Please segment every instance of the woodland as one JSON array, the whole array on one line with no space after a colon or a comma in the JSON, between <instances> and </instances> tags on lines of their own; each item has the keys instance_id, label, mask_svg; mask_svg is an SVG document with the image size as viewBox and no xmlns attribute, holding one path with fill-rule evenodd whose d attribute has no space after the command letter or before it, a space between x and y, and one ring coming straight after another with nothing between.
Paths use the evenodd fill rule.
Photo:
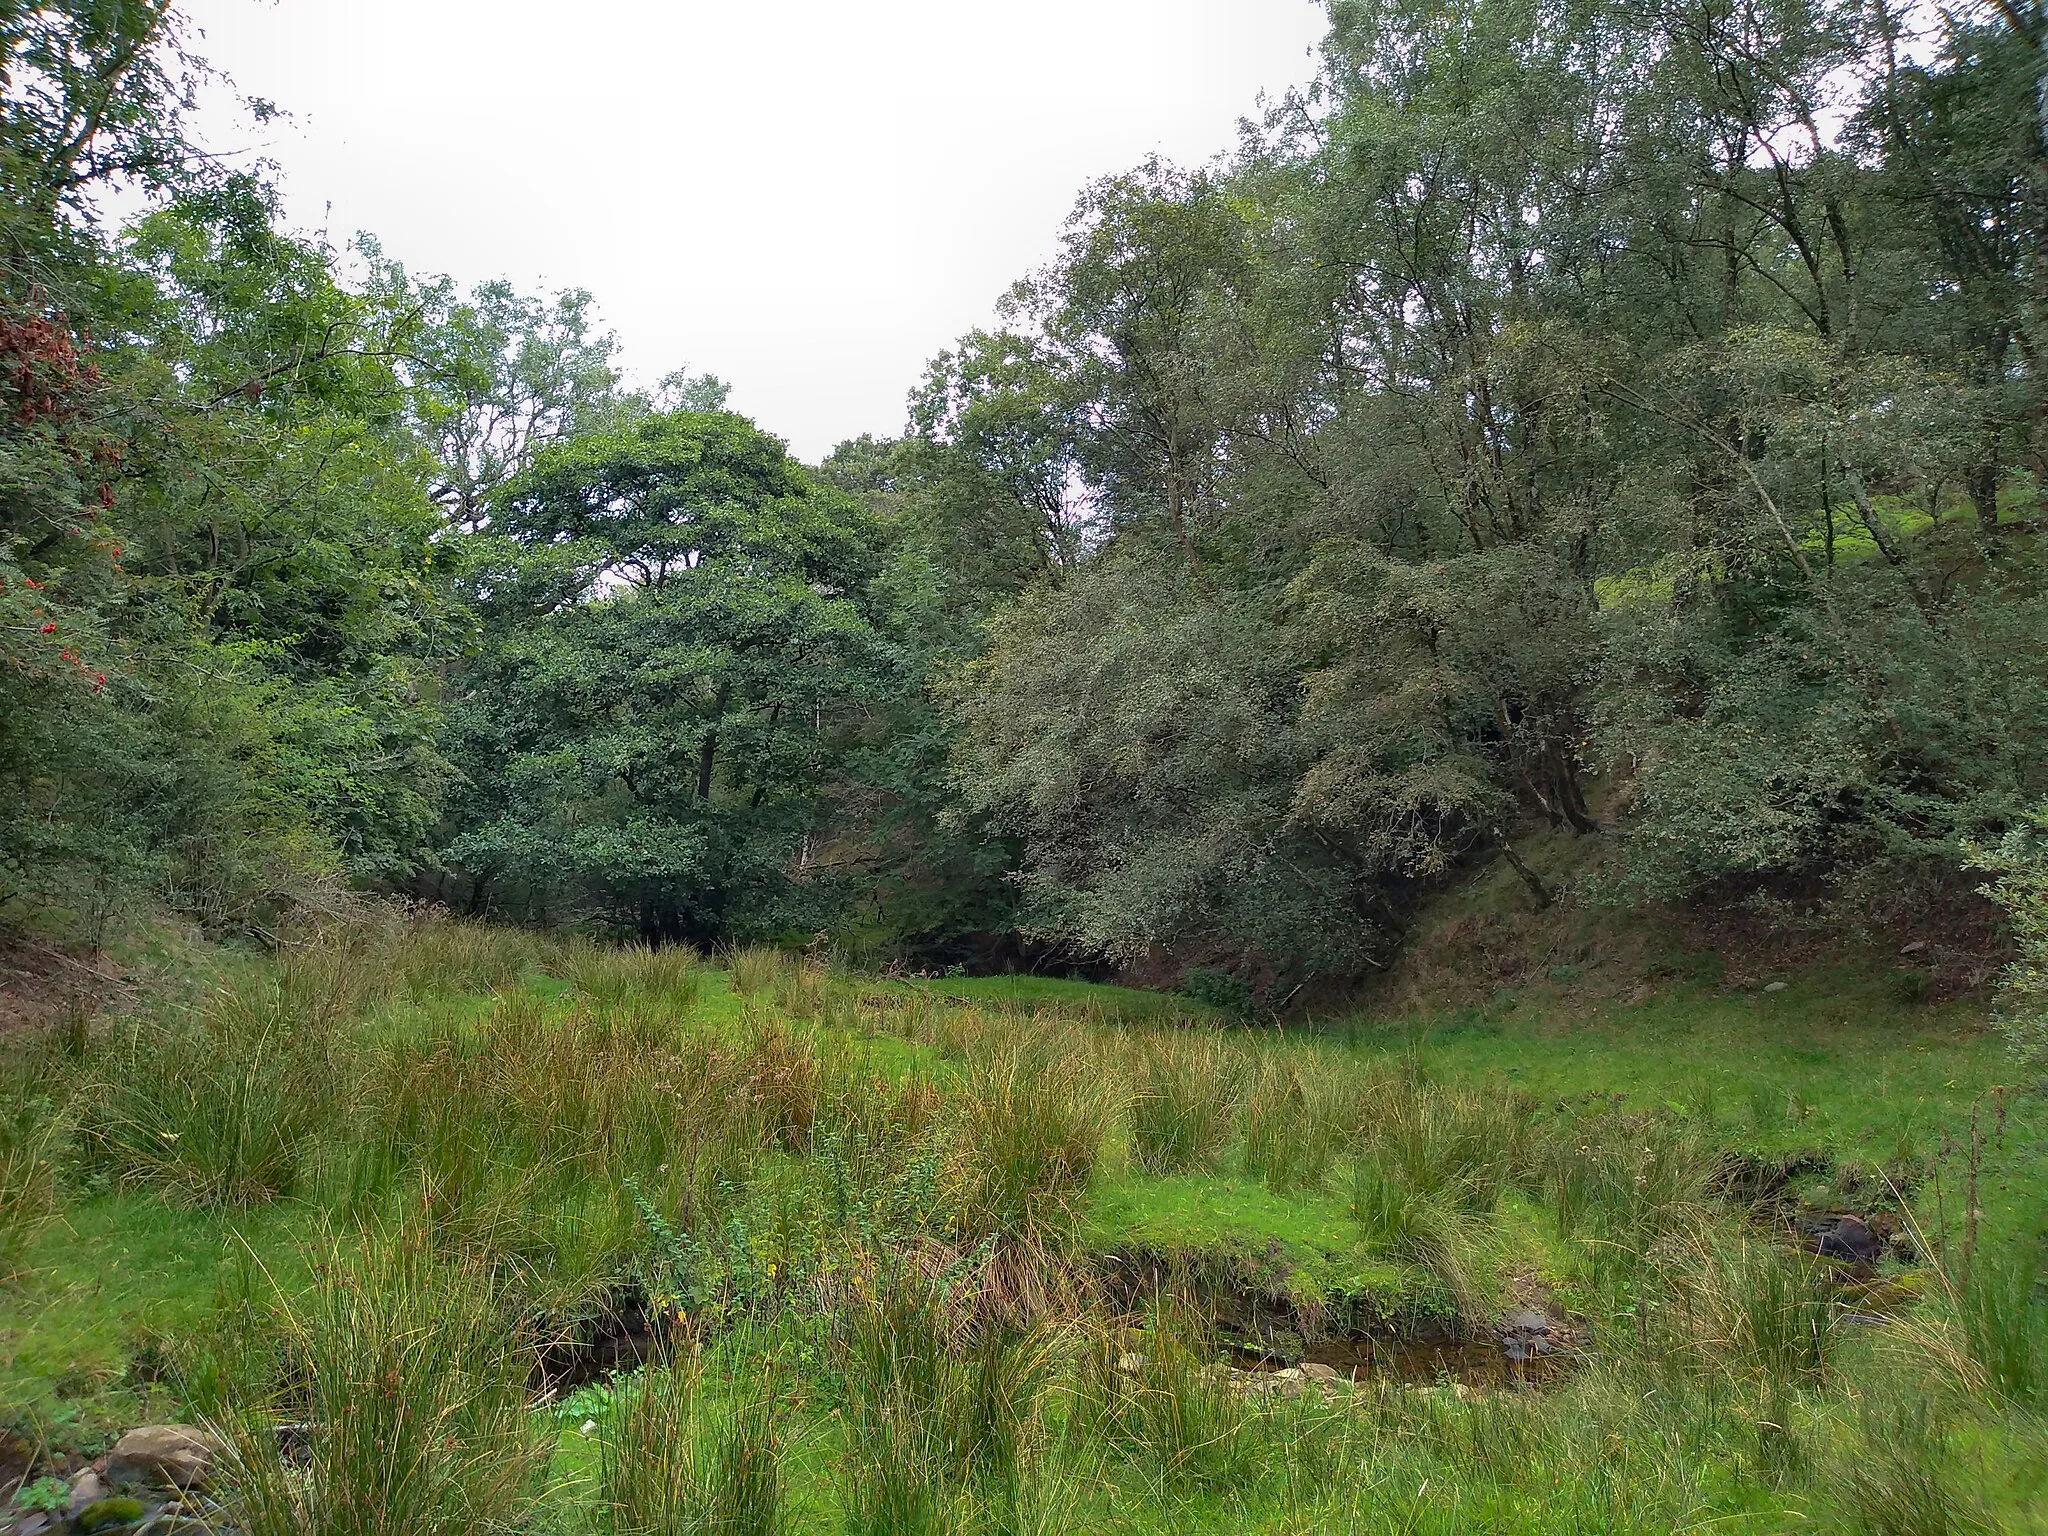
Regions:
<instances>
[{"instance_id":1,"label":"woodland","mask_svg":"<svg viewBox=\"0 0 2048 1536\"><path fill-rule=\"evenodd\" d=\"M367 238L340 252L283 230L273 187L194 151L181 120L193 70L174 11L152 3L25 7L7 26L4 635L0 910L90 937L139 900L221 933L263 933L326 885L372 886L519 923L581 923L656 944L807 940L925 963L1205 967L1279 995L1382 965L1432 885L1544 824L1609 844L1579 899L1752 911L1851 930L1982 925L1980 851L2026 831L2048 791L2038 535L2048 433L2037 242L2048 205L2037 16L1992 5L1931 16L1859 5L1516 4L1338 4L1315 83L1270 108L1229 157L1196 171L1150 162L1084 189L1056 257L916 381L902 437L858 440L805 467L706 376L629 389L590 298L414 275ZM149 210L115 229L97 210L111 187L145 190Z\"/></svg>"},{"instance_id":2,"label":"woodland","mask_svg":"<svg viewBox=\"0 0 2048 1536\"><path fill-rule=\"evenodd\" d=\"M635 382L592 294L419 272L366 233L341 246L290 228L274 169L206 152L194 124L209 69L173 0L0 0L0 1040L0 1528L12 1531L863 1533L2048 1530L2048 265L2048 6L2031 0L1333 0L1312 80L1246 118L1232 149L1198 168L1151 160L1082 188L1052 256L907 385L906 422L804 464L709 373ZM123 1431L168 1418L205 1471L142 1474Z\"/></svg>"}]
</instances>

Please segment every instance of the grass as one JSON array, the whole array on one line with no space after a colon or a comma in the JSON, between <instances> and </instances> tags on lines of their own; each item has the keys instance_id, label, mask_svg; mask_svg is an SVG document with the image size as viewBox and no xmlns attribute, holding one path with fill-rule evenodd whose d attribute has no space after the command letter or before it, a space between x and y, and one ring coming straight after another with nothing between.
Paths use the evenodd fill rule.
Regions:
<instances>
[{"instance_id":1,"label":"grass","mask_svg":"<svg viewBox=\"0 0 2048 1536\"><path fill-rule=\"evenodd\" d=\"M773 1361L736 1391L721 1394L708 1386L700 1357L686 1354L648 1367L614 1395L597 1430L600 1458L594 1512L595 1526L607 1536L774 1536L786 1527L781 1462L782 1403Z\"/></svg>"},{"instance_id":2,"label":"grass","mask_svg":"<svg viewBox=\"0 0 2048 1536\"><path fill-rule=\"evenodd\" d=\"M326 1242L313 1262L310 1295L280 1301L274 1369L279 1401L244 1392L216 1405L211 1421L229 1447L231 1517L252 1536L374 1536L402 1530L441 1533L514 1528L538 1502L545 1446L525 1400L527 1361L498 1280L473 1264L445 1262L427 1225ZM279 1418L304 1423L301 1451L290 1456L275 1426ZM213 1379L242 1385L251 1375L239 1361Z\"/></svg>"},{"instance_id":3,"label":"grass","mask_svg":"<svg viewBox=\"0 0 2048 1536\"><path fill-rule=\"evenodd\" d=\"M771 950L705 959L429 921L328 934L276 967L243 967L197 1004L94 1025L83 1040L17 1047L0 1107L0 1373L0 1426L50 1457L89 1454L144 1419L204 1416L236 1446L230 1489L250 1529L669 1531L1545 1531L2042 1529L2048 1494L2039 1226L2048 1207L2048 1117L2037 1099L1987 1097L2004 1063L1965 1008L1919 1006L1848 972L1793 978L1781 993L1674 984L1644 1002L1570 1002L1544 989L1457 1013L1274 1033L1223 1029L1181 1004L1062 984L894 983L841 975ZM1543 1392L1489 1391L1413 1369L1346 1387L1253 1391L1222 1363L1226 1345L1281 1363L1373 1335L1398 1359L1408 1333L1478 1331L1535 1306L1598 1353ZM1778 1206L1899 1214L1901 1199L1933 1262L1885 1265L1866 1294L1796 1251ZM628 1312L658 1328L655 1364L536 1400L538 1358L583 1360Z\"/></svg>"}]
</instances>

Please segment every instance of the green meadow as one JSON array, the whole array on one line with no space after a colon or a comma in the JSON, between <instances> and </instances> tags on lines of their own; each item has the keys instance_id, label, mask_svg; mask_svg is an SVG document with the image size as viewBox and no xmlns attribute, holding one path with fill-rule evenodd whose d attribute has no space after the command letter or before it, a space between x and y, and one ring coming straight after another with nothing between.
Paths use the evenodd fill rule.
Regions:
<instances>
[{"instance_id":1,"label":"green meadow","mask_svg":"<svg viewBox=\"0 0 2048 1536\"><path fill-rule=\"evenodd\" d=\"M1586 1001L1546 983L1455 1012L1256 1028L1169 994L1023 979L886 981L755 948L711 959L461 924L384 920L328 929L277 959L224 971L190 1000L15 1038L6 1074L0 1400L27 1491L144 1421L202 1423L228 1445L218 1517L248 1531L791 1532L2041 1530L2048 1489L2048 1321L2032 1283L2048 1187L2048 1119L1972 1005L1910 1001L1882 975L1818 968L1773 990L1675 985L1634 1003ZM1815 1233L1853 1214L1875 1245L1861 1259L1820 1257Z\"/></svg>"}]
</instances>

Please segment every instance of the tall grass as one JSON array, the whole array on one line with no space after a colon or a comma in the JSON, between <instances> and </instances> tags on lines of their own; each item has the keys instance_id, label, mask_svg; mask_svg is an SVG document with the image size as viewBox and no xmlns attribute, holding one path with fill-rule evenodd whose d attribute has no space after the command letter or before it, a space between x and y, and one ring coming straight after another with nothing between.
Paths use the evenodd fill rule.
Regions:
<instances>
[{"instance_id":1,"label":"tall grass","mask_svg":"<svg viewBox=\"0 0 2048 1536\"><path fill-rule=\"evenodd\" d=\"M388 952L375 958L385 973L408 998L421 1001L452 994L487 993L514 986L530 971L551 965L562 947L555 941L521 930L455 918L445 913L431 910L417 914L388 944Z\"/></svg>"},{"instance_id":2,"label":"tall grass","mask_svg":"<svg viewBox=\"0 0 2048 1536\"><path fill-rule=\"evenodd\" d=\"M700 1357L685 1356L647 1368L619 1388L600 1423L597 1526L607 1536L774 1536L785 1528L782 1446L781 1380L771 1357L764 1366L743 1334L727 1351L743 1360L736 1384L726 1392L709 1389Z\"/></svg>"},{"instance_id":3,"label":"tall grass","mask_svg":"<svg viewBox=\"0 0 2048 1536\"><path fill-rule=\"evenodd\" d=\"M1257 1066L1245 1094L1243 1114L1243 1157L1246 1171L1280 1194L1319 1189L1327 1179L1339 1145L1339 1131L1317 1101L1299 1065L1274 1052Z\"/></svg>"},{"instance_id":4,"label":"tall grass","mask_svg":"<svg viewBox=\"0 0 2048 1536\"><path fill-rule=\"evenodd\" d=\"M286 1416L306 1422L303 1460L286 1458L269 1418L251 1405L219 1426L231 1448L229 1510L237 1526L253 1536L396 1536L400 1533L466 1533L517 1528L538 1499L546 1449L524 1399L529 1356L508 1324L505 1299L487 1272L439 1260L427 1233L417 1228L373 1238L363 1249L335 1241L317 1256L311 1294L285 1309Z\"/></svg>"},{"instance_id":5,"label":"tall grass","mask_svg":"<svg viewBox=\"0 0 2048 1536\"><path fill-rule=\"evenodd\" d=\"M1260 1448L1253 1433L1255 1417L1242 1395L1231 1386L1207 1318L1185 1299L1163 1294L1152 1301L1147 1329L1098 1328L1090 1338L1081 1358L1075 1384L1073 1424L1079 1433L1102 1444L1114 1454L1158 1475L1164 1485L1219 1488L1250 1479Z\"/></svg>"},{"instance_id":6,"label":"tall grass","mask_svg":"<svg viewBox=\"0 0 2048 1536\"><path fill-rule=\"evenodd\" d=\"M1363 1240L1375 1253L1419 1266L1439 1278L1462 1314L1473 1312L1476 1301L1469 1255L1478 1238L1476 1218L1467 1210L1437 1194L1417 1193L1396 1176L1388 1174L1370 1157L1361 1156L1354 1165L1351 1207Z\"/></svg>"},{"instance_id":7,"label":"tall grass","mask_svg":"<svg viewBox=\"0 0 2048 1536\"><path fill-rule=\"evenodd\" d=\"M701 959L687 946L612 945L584 939L561 943L557 967L582 996L599 1005L614 1008L636 1005L679 1021L695 1002L701 980Z\"/></svg>"},{"instance_id":8,"label":"tall grass","mask_svg":"<svg viewBox=\"0 0 2048 1536\"><path fill-rule=\"evenodd\" d=\"M1012 1238L1040 1246L1066 1234L1092 1178L1117 1107L1102 1074L1077 1052L1062 1050L1056 1037L1038 1035L1012 1039L972 1057L954 1096L952 1188L958 1222L966 1239Z\"/></svg>"},{"instance_id":9,"label":"tall grass","mask_svg":"<svg viewBox=\"0 0 2048 1536\"><path fill-rule=\"evenodd\" d=\"M1976 1254L1966 1281L1958 1288L1954 1300L1965 1346L1992 1390L2013 1402L2034 1406L2048 1405L2048 1301L2042 1298L2043 1274L2035 1254L2025 1249Z\"/></svg>"},{"instance_id":10,"label":"tall grass","mask_svg":"<svg viewBox=\"0 0 2048 1536\"><path fill-rule=\"evenodd\" d=\"M865 1536L895 1536L950 1530L968 1489L1016 1489L1039 1419L1039 1404L1052 1376L1053 1355L1046 1335L1035 1330L1009 1330L976 1315L970 1302L914 1271L888 1265L871 1294L857 1304L845 1322L839 1365L846 1395L847 1438L840 1467L844 1529Z\"/></svg>"},{"instance_id":11,"label":"tall grass","mask_svg":"<svg viewBox=\"0 0 2048 1536\"><path fill-rule=\"evenodd\" d=\"M335 1118L348 1065L337 1057L338 1005L332 993L287 970L275 984L221 994L198 1015L135 1020L94 1059L81 1093L80 1152L88 1167L122 1183L155 1182L203 1204L252 1203L294 1191L307 1147Z\"/></svg>"},{"instance_id":12,"label":"tall grass","mask_svg":"<svg viewBox=\"0 0 2048 1536\"><path fill-rule=\"evenodd\" d=\"M1409 1191L1454 1209L1479 1213L1491 1210L1503 1188L1524 1158L1531 1110L1522 1101L1507 1096L1455 1092L1410 1080L1393 1080L1377 1098L1378 1110L1363 1134L1376 1160Z\"/></svg>"},{"instance_id":13,"label":"tall grass","mask_svg":"<svg viewBox=\"0 0 2048 1536\"><path fill-rule=\"evenodd\" d=\"M60 1142L62 1122L56 1106L47 1098L27 1091L0 1095L0 1284L16 1277L25 1252L55 1210L58 1194L55 1161Z\"/></svg>"},{"instance_id":14,"label":"tall grass","mask_svg":"<svg viewBox=\"0 0 2048 1536\"><path fill-rule=\"evenodd\" d=\"M1136 1060L1131 1122L1133 1150L1142 1166L1152 1173L1166 1174L1214 1170L1232 1134L1239 1088L1239 1062L1211 1036L1189 1033L1156 1036L1148 1040Z\"/></svg>"}]
</instances>

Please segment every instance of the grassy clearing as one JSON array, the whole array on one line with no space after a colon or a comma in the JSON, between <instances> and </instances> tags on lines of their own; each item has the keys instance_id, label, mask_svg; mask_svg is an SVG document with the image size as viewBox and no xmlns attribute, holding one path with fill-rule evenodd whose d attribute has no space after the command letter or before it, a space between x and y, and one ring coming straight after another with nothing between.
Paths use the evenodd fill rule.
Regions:
<instances>
[{"instance_id":1,"label":"grassy clearing","mask_svg":"<svg viewBox=\"0 0 2048 1536\"><path fill-rule=\"evenodd\" d=\"M1275 1035L1073 988L904 986L828 972L797 957L747 950L715 964L443 923L327 935L193 1005L19 1045L0 1118L0 1385L6 1426L48 1461L149 1417L196 1416L223 1427L246 1527L652 1531L2038 1530L2048 1501L2048 1317L2039 1293L2048 1119L2038 1098L1992 1092L2005 1063L1961 1008L1925 1008L1856 988L1853 976L1798 977L1779 993L1685 991L1569 1012L1526 997L1463 1013ZM1592 1346L1575 1368L1541 1392L1431 1379L1450 1357L1409 1340L1490 1354L1503 1320L1536 1312L1572 1347ZM1896 1221L1917 1263L1892 1255L1857 1285L1791 1240L1795 1209ZM1230 1370L1223 1361L1437 1362L1323 1387ZM604 1371L627 1315L652 1364ZM307 1424L304 1456L281 1457L272 1423Z\"/></svg>"}]
</instances>

